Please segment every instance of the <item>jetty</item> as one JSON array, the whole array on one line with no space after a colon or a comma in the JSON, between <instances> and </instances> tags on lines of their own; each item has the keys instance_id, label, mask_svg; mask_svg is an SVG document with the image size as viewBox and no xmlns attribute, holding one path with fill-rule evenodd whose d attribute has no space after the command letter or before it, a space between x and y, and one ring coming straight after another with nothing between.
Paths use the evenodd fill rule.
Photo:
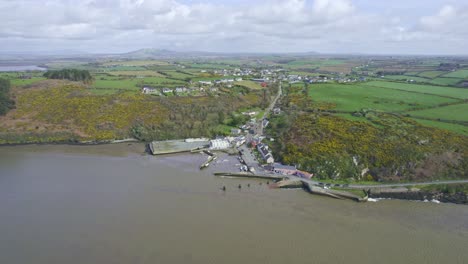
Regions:
<instances>
[{"instance_id":1,"label":"jetty","mask_svg":"<svg viewBox=\"0 0 468 264\"><path fill-rule=\"evenodd\" d=\"M262 179L277 180L281 180L285 179L285 176L279 176L264 174L255 174L247 172L231 173L233 172L215 172L214 175L217 176L235 177L244 178L253 178Z\"/></svg>"},{"instance_id":2,"label":"jetty","mask_svg":"<svg viewBox=\"0 0 468 264\"><path fill-rule=\"evenodd\" d=\"M203 169L208 167L211 162L217 159L217 156L213 154L214 155L210 155L207 160L208 161L205 161L201 166L200 164L200 169Z\"/></svg>"},{"instance_id":3,"label":"jetty","mask_svg":"<svg viewBox=\"0 0 468 264\"><path fill-rule=\"evenodd\" d=\"M152 155L158 155L178 153L200 151L209 148L209 139L201 138L197 139L173 140L159 141L154 141L148 144L149 149Z\"/></svg>"}]
</instances>

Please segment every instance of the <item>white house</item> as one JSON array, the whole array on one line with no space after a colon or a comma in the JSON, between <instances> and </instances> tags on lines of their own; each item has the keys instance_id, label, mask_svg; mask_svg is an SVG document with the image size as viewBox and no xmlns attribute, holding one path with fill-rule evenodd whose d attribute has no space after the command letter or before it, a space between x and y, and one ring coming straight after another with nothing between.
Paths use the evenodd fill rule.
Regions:
<instances>
[{"instance_id":1,"label":"white house","mask_svg":"<svg viewBox=\"0 0 468 264\"><path fill-rule=\"evenodd\" d=\"M143 87L142 89L142 93L145 94L160 95L160 94L159 90L154 88L148 87Z\"/></svg>"},{"instance_id":2,"label":"white house","mask_svg":"<svg viewBox=\"0 0 468 264\"><path fill-rule=\"evenodd\" d=\"M174 90L178 93L183 93L188 91L189 90L185 87L178 87Z\"/></svg>"},{"instance_id":3,"label":"white house","mask_svg":"<svg viewBox=\"0 0 468 264\"><path fill-rule=\"evenodd\" d=\"M163 88L163 90L162 90L164 94L171 93L173 92L173 90L168 88Z\"/></svg>"},{"instance_id":4,"label":"white house","mask_svg":"<svg viewBox=\"0 0 468 264\"><path fill-rule=\"evenodd\" d=\"M216 139L214 140L210 140L210 149L215 150L219 150L226 149L230 147L230 142L224 139Z\"/></svg>"}]
</instances>

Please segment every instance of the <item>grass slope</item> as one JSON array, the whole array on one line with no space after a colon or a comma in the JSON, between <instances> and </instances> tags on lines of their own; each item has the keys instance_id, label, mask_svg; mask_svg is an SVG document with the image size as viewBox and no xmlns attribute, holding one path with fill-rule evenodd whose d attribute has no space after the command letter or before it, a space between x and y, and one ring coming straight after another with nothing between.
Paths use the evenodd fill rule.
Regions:
<instances>
[{"instance_id":1,"label":"grass slope","mask_svg":"<svg viewBox=\"0 0 468 264\"><path fill-rule=\"evenodd\" d=\"M374 81L369 81L371 82L364 83L364 85L371 86L379 87L396 89L404 91L408 91L438 95L444 96L448 96L461 99L468 99L468 89L464 89L448 87L444 87L428 85L409 84L403 83L392 82Z\"/></svg>"},{"instance_id":2,"label":"grass slope","mask_svg":"<svg viewBox=\"0 0 468 264\"><path fill-rule=\"evenodd\" d=\"M363 108L369 108L377 110L392 112L408 110L417 107L426 107L435 106L444 103L457 102L454 99L444 98L438 96L412 93L404 91L396 92L389 89L385 89L376 87L369 87L365 85L321 84L315 84L310 86L309 93L313 100L320 102L328 102L336 104L336 109L344 111L357 111Z\"/></svg>"}]
</instances>

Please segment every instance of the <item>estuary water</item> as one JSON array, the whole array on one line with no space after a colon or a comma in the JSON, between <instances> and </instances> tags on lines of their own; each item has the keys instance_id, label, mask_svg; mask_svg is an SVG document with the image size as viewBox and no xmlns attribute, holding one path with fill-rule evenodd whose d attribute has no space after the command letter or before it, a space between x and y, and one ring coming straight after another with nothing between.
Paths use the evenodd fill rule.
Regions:
<instances>
[{"instance_id":1,"label":"estuary water","mask_svg":"<svg viewBox=\"0 0 468 264\"><path fill-rule=\"evenodd\" d=\"M26 146L0 147L0 263L70 264L97 263L356 263L468 263L468 206L392 200L383 200L378 202L358 203L311 195L301 190L284 190L270 189L264 180L218 178L212 175L212 171L221 170L230 162L228 157L222 157L207 171L198 171L198 165L207 158L200 154L176 155L153 157L143 153L144 146L139 144L120 144L97 146ZM226 185L225 193L219 189Z\"/></svg>"},{"instance_id":2,"label":"estuary water","mask_svg":"<svg viewBox=\"0 0 468 264\"><path fill-rule=\"evenodd\" d=\"M24 66L24 65L22 66L0 66L0 72L16 72L35 71L44 71L48 70L46 68L33 65L28 65Z\"/></svg>"}]
</instances>

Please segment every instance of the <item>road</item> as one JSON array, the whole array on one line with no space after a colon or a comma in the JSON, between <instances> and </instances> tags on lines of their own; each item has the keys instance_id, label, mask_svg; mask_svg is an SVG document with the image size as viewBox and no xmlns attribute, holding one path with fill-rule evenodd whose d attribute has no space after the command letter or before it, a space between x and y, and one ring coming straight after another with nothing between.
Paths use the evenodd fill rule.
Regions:
<instances>
[{"instance_id":1,"label":"road","mask_svg":"<svg viewBox=\"0 0 468 264\"><path fill-rule=\"evenodd\" d=\"M386 188L399 187L403 187L419 185L428 185L449 184L459 184L468 183L468 180L449 180L445 181L441 181L423 182L403 183L395 184L386 184L366 185L349 185L349 188L363 189L376 188Z\"/></svg>"},{"instance_id":2,"label":"road","mask_svg":"<svg viewBox=\"0 0 468 264\"><path fill-rule=\"evenodd\" d=\"M263 129L262 122L266 117L272 110L275 106L278 99L281 97L282 93L282 82L280 81L279 83L278 92L277 96L274 99L266 109L261 119L258 121L256 133L259 135L263 135Z\"/></svg>"},{"instance_id":3,"label":"road","mask_svg":"<svg viewBox=\"0 0 468 264\"><path fill-rule=\"evenodd\" d=\"M346 187L346 188L357 189L362 189L383 188L404 187L422 185L428 185L449 184L459 184L468 183L468 180L445 180L447 181L443 181L421 182L406 183L384 184L363 185L355 184L351 184L347 186ZM290 175L286 176L290 179L295 180L299 180L303 182L305 182L312 185L319 185L320 181L316 181L308 179L301 178L296 176L288 176Z\"/></svg>"}]
</instances>

